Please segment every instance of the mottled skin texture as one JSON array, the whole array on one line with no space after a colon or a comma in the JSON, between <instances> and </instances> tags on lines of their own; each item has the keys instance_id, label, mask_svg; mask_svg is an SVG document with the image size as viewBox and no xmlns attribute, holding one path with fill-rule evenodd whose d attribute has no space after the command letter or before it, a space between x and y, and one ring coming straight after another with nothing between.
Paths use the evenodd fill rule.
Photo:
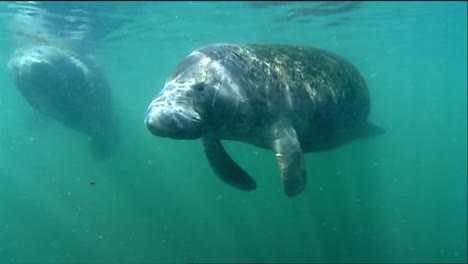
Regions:
<instances>
[{"instance_id":1,"label":"mottled skin texture","mask_svg":"<svg viewBox=\"0 0 468 264\"><path fill-rule=\"evenodd\" d=\"M18 48L14 53L8 65L16 87L31 106L38 111L56 120L67 127L88 134L91 138L91 149L95 158L99 160L109 157L117 143L118 135L112 109L111 91L104 75L96 64L92 60L82 57L71 51L51 46L41 45Z\"/></svg>"},{"instance_id":2,"label":"mottled skin texture","mask_svg":"<svg viewBox=\"0 0 468 264\"><path fill-rule=\"evenodd\" d=\"M199 51L216 60L225 61L222 65L232 73L232 78L241 85L245 103L234 111L230 111L231 117L224 112L220 118L222 124L216 133L223 139L242 140L260 147L269 148L269 141L255 130L263 129L265 124L276 122L279 116L283 116L291 121L297 133L303 151L314 151L331 148L338 144L335 139L337 134L360 121L365 121L368 115L370 107L370 100L365 82L354 66L342 58L324 50L308 47L302 47L294 48L290 46L270 45L249 45L246 50L243 46L228 46L208 47ZM239 122L225 122L226 119Z\"/></svg>"},{"instance_id":3,"label":"mottled skin texture","mask_svg":"<svg viewBox=\"0 0 468 264\"><path fill-rule=\"evenodd\" d=\"M370 106L369 94L364 80L355 67L344 59L330 52L318 48L280 45L250 45L214 44L196 50L181 63L170 77L161 93L150 105L146 121L147 126L155 135L180 139L192 139L201 137L205 148L205 152L212 168L221 179L240 189L251 190L256 188L255 181L231 159L222 146L220 140L234 140L273 150L278 163L285 192L288 196L294 196L302 192L306 185L306 174L302 152L312 152L332 149L358 137L380 134L383 130L367 122Z\"/></svg>"}]
</instances>

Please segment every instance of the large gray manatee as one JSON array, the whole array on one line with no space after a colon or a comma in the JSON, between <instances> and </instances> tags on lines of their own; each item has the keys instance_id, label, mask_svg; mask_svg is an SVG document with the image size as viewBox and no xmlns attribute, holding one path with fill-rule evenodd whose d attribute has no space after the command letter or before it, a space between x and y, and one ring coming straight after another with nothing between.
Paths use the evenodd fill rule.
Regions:
<instances>
[{"instance_id":1,"label":"large gray manatee","mask_svg":"<svg viewBox=\"0 0 468 264\"><path fill-rule=\"evenodd\" d=\"M219 140L231 140L244 142L263 148L270 149L275 153L285 194L289 196L294 196L302 192L306 185L306 172L303 153L330 150L354 139L385 133L383 129L367 121L370 109L370 97L364 80L355 67L345 59L331 52L317 48L300 46L266 45L212 44L194 51L178 65L157 97L150 103L145 119L146 126L156 136L178 139L202 139L206 156L214 172L225 182L240 189L247 190L256 189L256 182L239 166L230 157Z\"/></svg>"},{"instance_id":2,"label":"large gray manatee","mask_svg":"<svg viewBox=\"0 0 468 264\"><path fill-rule=\"evenodd\" d=\"M30 105L38 111L56 120L67 127L85 133L91 137L91 151L95 159L100 160L106 159L113 153L119 138L118 130L116 126L116 121L113 111L111 93L108 83L103 73L95 62L89 58L81 56L69 50L47 45L33 45L19 48L15 50L8 64L9 69L13 77L15 86Z\"/></svg>"}]
</instances>

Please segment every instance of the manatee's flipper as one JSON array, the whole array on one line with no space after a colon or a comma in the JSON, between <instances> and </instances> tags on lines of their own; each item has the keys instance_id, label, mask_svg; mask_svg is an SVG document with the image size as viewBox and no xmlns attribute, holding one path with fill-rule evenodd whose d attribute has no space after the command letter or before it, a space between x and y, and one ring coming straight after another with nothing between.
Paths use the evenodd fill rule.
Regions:
<instances>
[{"instance_id":1,"label":"manatee's flipper","mask_svg":"<svg viewBox=\"0 0 468 264\"><path fill-rule=\"evenodd\" d=\"M297 195L305 189L307 178L303 153L295 131L289 121L280 121L271 127L271 139L272 148L275 153L276 159L279 167L281 179L284 187L284 193L288 196L292 197Z\"/></svg>"},{"instance_id":2,"label":"manatee's flipper","mask_svg":"<svg viewBox=\"0 0 468 264\"><path fill-rule=\"evenodd\" d=\"M358 137L366 138L369 137L378 136L383 134L387 131L385 129L377 125L373 124L369 122L366 122L361 125L358 128L356 132Z\"/></svg>"},{"instance_id":3,"label":"manatee's flipper","mask_svg":"<svg viewBox=\"0 0 468 264\"><path fill-rule=\"evenodd\" d=\"M217 176L222 180L227 183L239 189L248 191L256 189L257 186L255 180L246 173L240 166L235 163L226 151L221 143L219 139L203 137L202 140L204 148L205 153L210 165Z\"/></svg>"}]
</instances>

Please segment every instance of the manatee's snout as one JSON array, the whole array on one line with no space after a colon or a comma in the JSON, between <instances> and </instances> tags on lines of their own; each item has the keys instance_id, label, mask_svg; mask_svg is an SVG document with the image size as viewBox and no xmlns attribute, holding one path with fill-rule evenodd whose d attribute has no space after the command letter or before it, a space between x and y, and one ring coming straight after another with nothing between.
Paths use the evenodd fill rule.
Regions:
<instances>
[{"instance_id":1,"label":"manatee's snout","mask_svg":"<svg viewBox=\"0 0 468 264\"><path fill-rule=\"evenodd\" d=\"M180 102L176 102L164 97L159 97L152 102L148 107L145 119L145 123L147 127L154 135L162 137L168 137L176 139L195 139L201 137L203 134L204 122L199 113L195 111L188 100Z\"/></svg>"},{"instance_id":2,"label":"manatee's snout","mask_svg":"<svg viewBox=\"0 0 468 264\"><path fill-rule=\"evenodd\" d=\"M51 67L52 67L48 61L34 54L26 54L21 57L16 59L9 64L10 68L17 77L28 77L33 79L40 78L45 78L50 71Z\"/></svg>"},{"instance_id":3,"label":"manatee's snout","mask_svg":"<svg viewBox=\"0 0 468 264\"><path fill-rule=\"evenodd\" d=\"M40 62L36 62L30 65L29 70L28 68L28 73L32 81L36 81L38 82L46 78L51 78L56 77L54 72L53 71L53 67L47 62L44 61Z\"/></svg>"}]
</instances>

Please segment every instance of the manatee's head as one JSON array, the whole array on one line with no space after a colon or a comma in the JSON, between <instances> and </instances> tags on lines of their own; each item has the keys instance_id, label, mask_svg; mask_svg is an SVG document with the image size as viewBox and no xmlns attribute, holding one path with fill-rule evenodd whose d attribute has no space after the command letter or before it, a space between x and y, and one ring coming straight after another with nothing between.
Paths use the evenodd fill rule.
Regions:
<instances>
[{"instance_id":1,"label":"manatee's head","mask_svg":"<svg viewBox=\"0 0 468 264\"><path fill-rule=\"evenodd\" d=\"M225 93L226 80L228 75L224 67L217 61L212 59L201 52L195 51L180 63L159 94L150 104L147 110L145 121L147 128L155 135L163 137L168 137L176 139L196 139L202 136L212 127L213 116L213 112L224 111L220 108L223 104L223 98L227 97Z\"/></svg>"},{"instance_id":2,"label":"manatee's head","mask_svg":"<svg viewBox=\"0 0 468 264\"><path fill-rule=\"evenodd\" d=\"M37 97L42 95L47 96L61 92L63 87L71 82L77 83L84 80L86 75L89 70L83 63L70 53L58 48L50 46L40 46L35 46L20 48L15 51L8 64L8 67L12 75L18 90L28 99L33 95Z\"/></svg>"}]
</instances>

